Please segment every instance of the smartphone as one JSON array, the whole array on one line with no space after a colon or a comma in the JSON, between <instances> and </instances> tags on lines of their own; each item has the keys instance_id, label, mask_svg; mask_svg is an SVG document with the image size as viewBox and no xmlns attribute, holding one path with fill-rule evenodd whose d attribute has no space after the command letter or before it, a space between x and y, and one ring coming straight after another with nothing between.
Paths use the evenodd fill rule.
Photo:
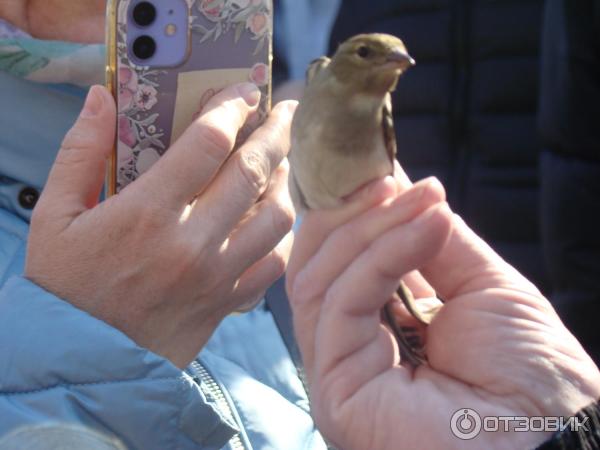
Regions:
<instances>
[{"instance_id":1,"label":"smartphone","mask_svg":"<svg viewBox=\"0 0 600 450\"><path fill-rule=\"evenodd\" d=\"M106 83L116 99L118 114L116 142L107 173L106 191L108 196L116 194L149 169L168 149L201 112L210 98L229 85L246 81L254 82L263 93L258 113L239 133L238 144L264 122L271 108L272 31L273 15L272 0L109 0L107 8L107 56Z\"/></svg>"}]
</instances>

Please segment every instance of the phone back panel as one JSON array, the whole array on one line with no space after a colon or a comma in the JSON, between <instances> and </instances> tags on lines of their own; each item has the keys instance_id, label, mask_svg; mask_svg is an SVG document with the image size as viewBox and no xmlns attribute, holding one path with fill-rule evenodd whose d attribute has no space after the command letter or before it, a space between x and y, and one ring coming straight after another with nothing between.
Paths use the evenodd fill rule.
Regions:
<instances>
[{"instance_id":1,"label":"phone back panel","mask_svg":"<svg viewBox=\"0 0 600 450\"><path fill-rule=\"evenodd\" d=\"M177 67L144 67L133 63L127 44L128 24L132 0L112 0L109 5L108 22L108 59L107 82L116 99L118 111L117 143L108 174L107 189L109 195L117 193L149 169L201 112L212 96L231 84L247 81L255 83L261 89L262 97L258 115L242 129L237 142L243 141L265 120L271 106L272 0L174 0L186 2L190 12L188 58Z\"/></svg>"}]
</instances>

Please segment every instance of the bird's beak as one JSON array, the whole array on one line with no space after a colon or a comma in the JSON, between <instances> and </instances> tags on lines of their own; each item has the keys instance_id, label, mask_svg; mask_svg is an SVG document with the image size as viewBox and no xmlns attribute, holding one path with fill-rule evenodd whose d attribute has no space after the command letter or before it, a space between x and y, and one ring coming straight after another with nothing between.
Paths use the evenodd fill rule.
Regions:
<instances>
[{"instance_id":1,"label":"bird's beak","mask_svg":"<svg viewBox=\"0 0 600 450\"><path fill-rule=\"evenodd\" d=\"M389 54L387 59L389 64L399 69L403 72L412 67L416 64L415 60L407 53L405 49L399 47L395 47Z\"/></svg>"}]
</instances>

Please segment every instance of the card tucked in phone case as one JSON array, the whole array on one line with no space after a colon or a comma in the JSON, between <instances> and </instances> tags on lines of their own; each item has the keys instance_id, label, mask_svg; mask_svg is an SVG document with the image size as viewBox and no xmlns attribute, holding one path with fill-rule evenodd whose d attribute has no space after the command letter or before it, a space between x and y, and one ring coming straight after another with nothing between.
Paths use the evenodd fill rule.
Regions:
<instances>
[{"instance_id":1,"label":"card tucked in phone case","mask_svg":"<svg viewBox=\"0 0 600 450\"><path fill-rule=\"evenodd\" d=\"M186 0L190 11L188 59L176 67L143 67L133 63L127 43L127 30L135 0L116 0L116 68L113 68L114 78L114 88L118 106L118 139L112 177L116 192L122 189L150 168L200 113L212 96L231 84L247 81L255 83L261 90L262 98L257 117L242 130L238 139L243 139L265 120L270 107L271 44L272 38L272 0ZM157 3L174 0L156 0Z\"/></svg>"}]
</instances>

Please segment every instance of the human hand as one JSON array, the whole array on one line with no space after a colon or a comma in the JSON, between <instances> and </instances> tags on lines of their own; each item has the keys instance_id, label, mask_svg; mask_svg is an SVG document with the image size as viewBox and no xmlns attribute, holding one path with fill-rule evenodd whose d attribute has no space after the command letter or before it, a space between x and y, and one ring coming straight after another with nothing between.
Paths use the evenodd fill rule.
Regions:
<instances>
[{"instance_id":1,"label":"human hand","mask_svg":"<svg viewBox=\"0 0 600 450\"><path fill-rule=\"evenodd\" d=\"M57 40L84 43L104 43L106 5L106 0L79 0L75 2L71 0L30 0L26 1L14 0L0 0L0 17L39 39L48 40Z\"/></svg>"},{"instance_id":2,"label":"human hand","mask_svg":"<svg viewBox=\"0 0 600 450\"><path fill-rule=\"evenodd\" d=\"M182 368L192 361L223 318L232 311L248 307L260 299L266 288L284 272L291 246L294 215L287 189L289 127L296 103L282 103L275 108L266 123L254 133L239 150L231 154L238 131L258 106L260 94L254 86L245 84L226 89L210 101L203 114L152 168L118 195L98 204L107 158L114 144L116 116L115 102L105 88L93 87L81 116L66 137L32 218L25 275L35 283L83 310L121 330L139 344L167 358Z\"/></svg>"},{"instance_id":3,"label":"human hand","mask_svg":"<svg viewBox=\"0 0 600 450\"><path fill-rule=\"evenodd\" d=\"M464 442L451 434L450 419L457 410L471 408L482 416L570 416L600 398L600 372L537 289L498 256L449 210L441 184L429 178L413 186L402 173L397 181L390 178L373 183L355 195L347 205L335 211L309 211L296 238L287 274L287 288L294 312L294 325L306 368L313 414L320 429L339 449L443 449L523 449L536 447L549 437L544 433L481 433L476 439ZM414 370L400 365L396 343L389 331L381 324L380 311L398 287L401 276L418 299L430 299L437 292L446 302L424 334L429 363Z\"/></svg>"}]
</instances>

